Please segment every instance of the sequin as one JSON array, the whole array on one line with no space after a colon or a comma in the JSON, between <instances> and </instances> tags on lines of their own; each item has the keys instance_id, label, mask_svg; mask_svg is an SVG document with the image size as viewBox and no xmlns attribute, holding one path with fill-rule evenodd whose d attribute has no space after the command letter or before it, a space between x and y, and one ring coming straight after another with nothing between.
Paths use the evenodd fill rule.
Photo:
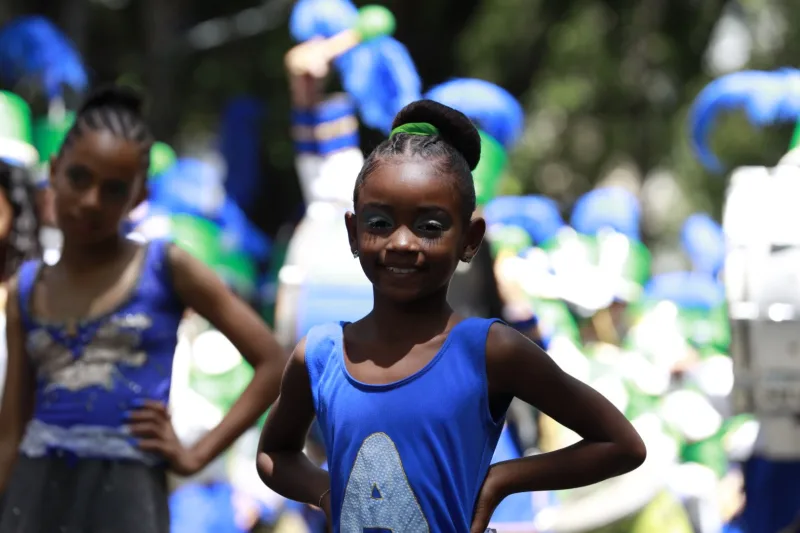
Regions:
<instances>
[{"instance_id":1,"label":"sequin","mask_svg":"<svg viewBox=\"0 0 800 533\"><path fill-rule=\"evenodd\" d=\"M150 461L126 432L125 413L134 407L137 400L150 399L168 402L172 364L177 338L177 330L184 312L184 306L175 293L169 279L154 268L169 248L166 242L150 242L137 286L117 309L95 319L79 321L74 335L69 335L65 323L56 324L38 320L24 304L21 309L26 333L26 350L37 375L33 418L28 424L21 448L23 455L40 458L50 448L66 449L80 457L109 457ZM28 302L41 264L28 263L19 271L20 302Z\"/></svg>"},{"instance_id":2,"label":"sequin","mask_svg":"<svg viewBox=\"0 0 800 533\"><path fill-rule=\"evenodd\" d=\"M88 335L85 330L81 332L80 340L89 339L83 347L75 346L71 349L58 342L51 331L46 328L41 328L31 332L29 336L28 351L37 369L38 376L47 382L45 391L61 388L76 391L97 385L107 390L113 389L116 380L121 377L119 366L141 367L148 361L147 353L139 349L142 331L152 326L152 320L144 314L122 316L119 320L114 317L100 326L93 335ZM135 326L141 329L134 329L130 326Z\"/></svg>"}]
</instances>

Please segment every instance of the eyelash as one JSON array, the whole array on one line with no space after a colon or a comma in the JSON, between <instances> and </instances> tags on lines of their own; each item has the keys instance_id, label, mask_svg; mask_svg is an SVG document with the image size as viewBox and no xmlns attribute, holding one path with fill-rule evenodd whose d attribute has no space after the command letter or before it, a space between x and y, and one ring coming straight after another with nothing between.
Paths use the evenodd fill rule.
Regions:
<instances>
[{"instance_id":1,"label":"eyelash","mask_svg":"<svg viewBox=\"0 0 800 533\"><path fill-rule=\"evenodd\" d=\"M70 182L74 187L80 188L84 186L89 182L89 178L82 174L69 173L68 176Z\"/></svg>"},{"instance_id":2,"label":"eyelash","mask_svg":"<svg viewBox=\"0 0 800 533\"><path fill-rule=\"evenodd\" d=\"M442 225L434 222L427 222L418 227L421 232L424 240L434 243L442 239L445 229ZM377 219L368 220L366 226L373 231L385 231L391 228L391 222L379 218Z\"/></svg>"},{"instance_id":3,"label":"eyelash","mask_svg":"<svg viewBox=\"0 0 800 533\"><path fill-rule=\"evenodd\" d=\"M367 227L371 229L386 229L390 227L390 223L383 219L373 219L367 221Z\"/></svg>"}]
</instances>

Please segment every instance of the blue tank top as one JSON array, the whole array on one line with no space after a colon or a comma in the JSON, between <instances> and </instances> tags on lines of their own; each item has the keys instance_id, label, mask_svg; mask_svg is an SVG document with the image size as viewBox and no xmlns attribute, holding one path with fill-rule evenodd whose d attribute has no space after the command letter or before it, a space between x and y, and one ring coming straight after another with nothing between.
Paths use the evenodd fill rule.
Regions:
<instances>
[{"instance_id":1,"label":"blue tank top","mask_svg":"<svg viewBox=\"0 0 800 533\"><path fill-rule=\"evenodd\" d=\"M324 437L331 480L332 518L335 532L462 533L469 531L474 504L486 474L506 416L496 419L490 414L485 357L485 347L489 328L495 320L469 318L454 326L437 355L420 371L400 381L383 385L364 384L354 379L346 370L343 348L343 323L312 327L307 337L305 354L316 413Z\"/></svg>"},{"instance_id":2,"label":"blue tank top","mask_svg":"<svg viewBox=\"0 0 800 533\"><path fill-rule=\"evenodd\" d=\"M20 449L23 454L36 457L54 452L67 452L82 457L131 459L157 463L159 458L141 452L130 439L126 426L125 414L145 399L169 402L173 358L177 342L177 330L185 308L173 290L167 260L168 241L153 241L148 243L137 283L123 303L110 312L79 324L75 331L68 332L64 325L39 320L31 314L30 304L33 290L41 268L41 262L26 262L21 268L18 275L21 317L26 337L26 351L36 373L35 399L33 416L27 427Z\"/></svg>"}]
</instances>

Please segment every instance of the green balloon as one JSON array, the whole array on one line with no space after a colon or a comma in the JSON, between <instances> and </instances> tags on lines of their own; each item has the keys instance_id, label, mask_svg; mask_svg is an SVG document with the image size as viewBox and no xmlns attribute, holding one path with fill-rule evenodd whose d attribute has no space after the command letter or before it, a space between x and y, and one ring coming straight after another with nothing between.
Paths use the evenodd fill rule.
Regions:
<instances>
[{"instance_id":1,"label":"green balloon","mask_svg":"<svg viewBox=\"0 0 800 533\"><path fill-rule=\"evenodd\" d=\"M177 162L177 154L170 146L162 142L155 142L152 147L150 153L150 164L148 172L148 176L152 178L160 175Z\"/></svg>"},{"instance_id":2,"label":"green balloon","mask_svg":"<svg viewBox=\"0 0 800 533\"><path fill-rule=\"evenodd\" d=\"M174 243L182 248L209 267L214 268L219 264L222 255L220 229L216 224L204 218L181 214L171 216L170 232Z\"/></svg>"},{"instance_id":3,"label":"green balloon","mask_svg":"<svg viewBox=\"0 0 800 533\"><path fill-rule=\"evenodd\" d=\"M256 289L257 265L247 254L240 252L229 253L223 254L216 266L216 270L225 282L239 294L246 297L250 297L255 293Z\"/></svg>"},{"instance_id":4,"label":"green balloon","mask_svg":"<svg viewBox=\"0 0 800 533\"><path fill-rule=\"evenodd\" d=\"M223 411L226 414L250 382L254 374L252 367L243 360L236 366L222 374L205 374L193 366L190 371L189 382L192 389Z\"/></svg>"},{"instance_id":5,"label":"green balloon","mask_svg":"<svg viewBox=\"0 0 800 533\"><path fill-rule=\"evenodd\" d=\"M481 139L481 155L479 163L472 173L476 194L477 205L482 206L492 200L496 195L499 182L508 160L506 151L502 144L492 137L483 131L479 131Z\"/></svg>"},{"instance_id":6,"label":"green balloon","mask_svg":"<svg viewBox=\"0 0 800 533\"><path fill-rule=\"evenodd\" d=\"M798 121L793 132L792 138L790 143L789 150L790 151L800 146L800 121Z\"/></svg>"},{"instance_id":7,"label":"green balloon","mask_svg":"<svg viewBox=\"0 0 800 533\"><path fill-rule=\"evenodd\" d=\"M33 144L33 140L30 109L27 103L19 96L10 92L0 91L0 158L24 166L31 166L36 164L40 158Z\"/></svg>"},{"instance_id":8,"label":"green balloon","mask_svg":"<svg viewBox=\"0 0 800 533\"><path fill-rule=\"evenodd\" d=\"M529 234L523 229L516 226L505 225L491 228L488 236L492 254L496 257L501 251L508 251L514 254L517 254L531 247L533 244Z\"/></svg>"},{"instance_id":9,"label":"green balloon","mask_svg":"<svg viewBox=\"0 0 800 533\"><path fill-rule=\"evenodd\" d=\"M646 246L640 242L636 241L629 241L630 246L629 253L623 268L623 277L627 280L643 286L650 277L651 271L651 256L650 252Z\"/></svg>"},{"instance_id":10,"label":"green balloon","mask_svg":"<svg viewBox=\"0 0 800 533\"><path fill-rule=\"evenodd\" d=\"M723 305L711 310L703 309L681 309L679 312L681 327L689 341L698 348L711 348L727 352L730 344L731 334L727 308Z\"/></svg>"},{"instance_id":11,"label":"green balloon","mask_svg":"<svg viewBox=\"0 0 800 533\"><path fill-rule=\"evenodd\" d=\"M76 117L73 112L66 112L60 120L52 120L48 117L43 117L34 122L33 129L33 135L34 143L39 153L40 158L40 162L45 163L49 162L50 158L58 154L69 130L74 123Z\"/></svg>"},{"instance_id":12,"label":"green balloon","mask_svg":"<svg viewBox=\"0 0 800 533\"><path fill-rule=\"evenodd\" d=\"M539 299L533 299L532 304L533 309L538 319L539 328L543 336L550 339L554 336L563 336L567 338L579 347L582 345L580 331L576 321L566 304L562 300Z\"/></svg>"},{"instance_id":13,"label":"green balloon","mask_svg":"<svg viewBox=\"0 0 800 533\"><path fill-rule=\"evenodd\" d=\"M711 469L717 476L720 480L727 473L729 464L727 454L723 445L722 439L717 435L701 441L685 443L681 451L681 458L683 462L701 464Z\"/></svg>"},{"instance_id":14,"label":"green balloon","mask_svg":"<svg viewBox=\"0 0 800 533\"><path fill-rule=\"evenodd\" d=\"M392 35L396 28L396 20L393 14L386 7L378 5L367 5L359 9L355 30L361 37L362 42L368 41L379 37Z\"/></svg>"},{"instance_id":15,"label":"green balloon","mask_svg":"<svg viewBox=\"0 0 800 533\"><path fill-rule=\"evenodd\" d=\"M656 412L660 401L660 396L655 396L642 392L635 384L630 381L626 381L625 386L628 392L629 401L625 411L625 415L629 420L633 420L645 414Z\"/></svg>"}]
</instances>

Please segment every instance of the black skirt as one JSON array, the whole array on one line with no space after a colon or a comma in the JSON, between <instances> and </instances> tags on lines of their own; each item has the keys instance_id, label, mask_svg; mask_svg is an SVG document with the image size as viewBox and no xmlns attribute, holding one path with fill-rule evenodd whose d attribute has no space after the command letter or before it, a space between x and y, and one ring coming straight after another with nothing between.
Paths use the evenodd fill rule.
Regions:
<instances>
[{"instance_id":1,"label":"black skirt","mask_svg":"<svg viewBox=\"0 0 800 533\"><path fill-rule=\"evenodd\" d=\"M31 458L21 456L15 466L5 494L0 517L0 533L169 533L168 493L165 470L134 462L55 457Z\"/></svg>"}]
</instances>

